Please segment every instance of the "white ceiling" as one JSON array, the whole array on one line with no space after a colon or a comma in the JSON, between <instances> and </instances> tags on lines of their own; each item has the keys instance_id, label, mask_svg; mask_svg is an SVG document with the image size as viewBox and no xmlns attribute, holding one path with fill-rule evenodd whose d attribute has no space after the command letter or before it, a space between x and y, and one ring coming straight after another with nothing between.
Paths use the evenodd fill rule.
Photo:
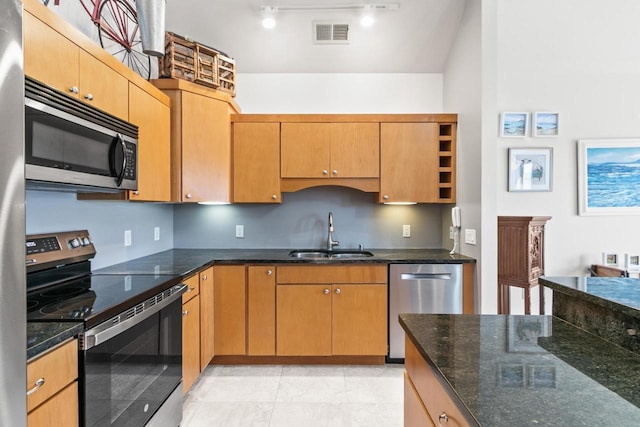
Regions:
<instances>
[{"instance_id":1,"label":"white ceiling","mask_svg":"<svg viewBox=\"0 0 640 427\"><path fill-rule=\"evenodd\" d=\"M242 73L442 73L451 44L456 35L467 0L272 0L169 0L167 4L166 29L223 51L236 59L237 72ZM365 28L359 24L359 11L280 11L277 16L277 27L268 31L260 25L260 6L309 5L350 5L399 3L399 10L378 12L373 27ZM350 21L350 44L319 45L312 42L312 21Z\"/></svg>"}]
</instances>

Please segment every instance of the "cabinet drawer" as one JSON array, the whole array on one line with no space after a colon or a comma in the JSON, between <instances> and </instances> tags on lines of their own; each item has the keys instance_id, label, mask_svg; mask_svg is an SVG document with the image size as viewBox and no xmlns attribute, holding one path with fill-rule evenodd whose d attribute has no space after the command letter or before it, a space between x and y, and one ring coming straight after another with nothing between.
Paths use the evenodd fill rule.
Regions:
<instances>
[{"instance_id":1,"label":"cabinet drawer","mask_svg":"<svg viewBox=\"0 0 640 427\"><path fill-rule=\"evenodd\" d=\"M30 411L55 394L77 378L78 366L78 351L77 340L73 339L52 349L27 364L27 390L33 389L37 381L42 378L44 382L36 391L27 396L27 410Z\"/></svg>"},{"instance_id":2,"label":"cabinet drawer","mask_svg":"<svg viewBox=\"0 0 640 427\"><path fill-rule=\"evenodd\" d=\"M435 427L430 416L419 397L412 382L405 371L404 376L404 427Z\"/></svg>"},{"instance_id":3,"label":"cabinet drawer","mask_svg":"<svg viewBox=\"0 0 640 427\"><path fill-rule=\"evenodd\" d=\"M74 381L60 392L28 414L27 419L27 423L28 427L58 426L62 425L71 427L79 425L78 390L78 384Z\"/></svg>"},{"instance_id":4,"label":"cabinet drawer","mask_svg":"<svg viewBox=\"0 0 640 427\"><path fill-rule=\"evenodd\" d=\"M325 283L387 283L387 265L360 265L358 266L278 266L277 279L278 284L297 284L312 283L316 284Z\"/></svg>"},{"instance_id":5,"label":"cabinet drawer","mask_svg":"<svg viewBox=\"0 0 640 427\"><path fill-rule=\"evenodd\" d=\"M405 366L407 373L415 388L427 411L430 415L434 424L439 425L439 418L446 415L448 420L446 426L469 426L469 424L458 407L450 397L422 356L418 351L410 340L406 337L405 352Z\"/></svg>"},{"instance_id":6,"label":"cabinet drawer","mask_svg":"<svg viewBox=\"0 0 640 427\"><path fill-rule=\"evenodd\" d=\"M194 297L199 294L200 290L199 275L194 275L184 280L183 283L187 285L187 290L182 296L182 303L185 303Z\"/></svg>"}]
</instances>

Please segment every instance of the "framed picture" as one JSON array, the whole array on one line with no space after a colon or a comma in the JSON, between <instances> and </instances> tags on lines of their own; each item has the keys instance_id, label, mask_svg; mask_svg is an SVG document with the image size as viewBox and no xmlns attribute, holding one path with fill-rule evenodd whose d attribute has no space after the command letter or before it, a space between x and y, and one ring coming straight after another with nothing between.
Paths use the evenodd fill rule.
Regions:
<instances>
[{"instance_id":1,"label":"framed picture","mask_svg":"<svg viewBox=\"0 0 640 427\"><path fill-rule=\"evenodd\" d=\"M626 255L625 253L625 268L627 272L631 272L636 273L640 272L640 254L631 254L627 253Z\"/></svg>"},{"instance_id":2,"label":"framed picture","mask_svg":"<svg viewBox=\"0 0 640 427\"><path fill-rule=\"evenodd\" d=\"M546 352L546 350L538 345L538 338L550 336L551 326L551 317L539 315L512 315L507 318L507 351L510 353L535 353Z\"/></svg>"},{"instance_id":3,"label":"framed picture","mask_svg":"<svg viewBox=\"0 0 640 427\"><path fill-rule=\"evenodd\" d=\"M579 215L628 215L640 213L640 193L637 188L640 180L640 139L593 139L593 140L578 140L578 205Z\"/></svg>"},{"instance_id":4,"label":"framed picture","mask_svg":"<svg viewBox=\"0 0 640 427\"><path fill-rule=\"evenodd\" d=\"M620 265L620 261L621 261L618 254L617 253L609 252L603 252L602 259L602 264L605 266L613 267L617 267Z\"/></svg>"},{"instance_id":5,"label":"framed picture","mask_svg":"<svg viewBox=\"0 0 640 427\"><path fill-rule=\"evenodd\" d=\"M500 120L500 137L524 137L526 136L529 123L529 112L502 112Z\"/></svg>"},{"instance_id":6,"label":"framed picture","mask_svg":"<svg viewBox=\"0 0 640 427\"><path fill-rule=\"evenodd\" d=\"M559 114L551 112L535 112L534 115L532 131L534 137L554 137L559 135Z\"/></svg>"},{"instance_id":7,"label":"framed picture","mask_svg":"<svg viewBox=\"0 0 640 427\"><path fill-rule=\"evenodd\" d=\"M508 191L551 191L552 177L552 148L509 148L508 181Z\"/></svg>"}]
</instances>

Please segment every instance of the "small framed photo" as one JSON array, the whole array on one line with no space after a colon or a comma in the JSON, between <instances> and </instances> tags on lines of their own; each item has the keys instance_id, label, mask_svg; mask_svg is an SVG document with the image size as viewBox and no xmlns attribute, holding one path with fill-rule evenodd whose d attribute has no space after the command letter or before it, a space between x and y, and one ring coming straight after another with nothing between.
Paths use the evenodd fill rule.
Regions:
<instances>
[{"instance_id":1,"label":"small framed photo","mask_svg":"<svg viewBox=\"0 0 640 427\"><path fill-rule=\"evenodd\" d=\"M524 137L527 135L527 131L529 124L529 112L502 112L500 119L500 137Z\"/></svg>"},{"instance_id":2,"label":"small framed photo","mask_svg":"<svg viewBox=\"0 0 640 427\"><path fill-rule=\"evenodd\" d=\"M508 175L508 191L515 192L551 191L552 186L552 148L509 148Z\"/></svg>"},{"instance_id":3,"label":"small framed photo","mask_svg":"<svg viewBox=\"0 0 640 427\"><path fill-rule=\"evenodd\" d=\"M627 254L629 253L625 254L625 269L629 272L637 273L640 272L640 254Z\"/></svg>"},{"instance_id":4,"label":"small framed photo","mask_svg":"<svg viewBox=\"0 0 640 427\"><path fill-rule=\"evenodd\" d=\"M554 137L559 135L559 114L551 112L535 112L534 115L532 132L534 137Z\"/></svg>"},{"instance_id":5,"label":"small framed photo","mask_svg":"<svg viewBox=\"0 0 640 427\"><path fill-rule=\"evenodd\" d=\"M617 253L609 252L603 252L602 259L602 263L604 266L615 267L621 266L620 258L618 254Z\"/></svg>"}]
</instances>

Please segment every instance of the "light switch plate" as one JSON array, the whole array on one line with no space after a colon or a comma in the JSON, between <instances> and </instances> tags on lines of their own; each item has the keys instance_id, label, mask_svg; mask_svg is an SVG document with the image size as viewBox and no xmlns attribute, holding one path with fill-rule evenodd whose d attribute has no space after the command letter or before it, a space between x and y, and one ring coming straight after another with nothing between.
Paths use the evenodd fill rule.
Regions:
<instances>
[{"instance_id":1,"label":"light switch plate","mask_svg":"<svg viewBox=\"0 0 640 427\"><path fill-rule=\"evenodd\" d=\"M403 224L402 235L404 238L408 238L411 237L411 226L406 224L404 226Z\"/></svg>"},{"instance_id":2,"label":"light switch plate","mask_svg":"<svg viewBox=\"0 0 640 427\"><path fill-rule=\"evenodd\" d=\"M476 245L476 230L474 229L465 229L465 243L473 245Z\"/></svg>"},{"instance_id":3,"label":"light switch plate","mask_svg":"<svg viewBox=\"0 0 640 427\"><path fill-rule=\"evenodd\" d=\"M244 226L242 225L236 225L236 238L244 238Z\"/></svg>"},{"instance_id":4,"label":"light switch plate","mask_svg":"<svg viewBox=\"0 0 640 427\"><path fill-rule=\"evenodd\" d=\"M154 227L154 240L156 241L160 240L160 227Z\"/></svg>"},{"instance_id":5,"label":"light switch plate","mask_svg":"<svg viewBox=\"0 0 640 427\"><path fill-rule=\"evenodd\" d=\"M124 247L131 246L132 242L132 234L131 230L125 230L124 233Z\"/></svg>"}]
</instances>

